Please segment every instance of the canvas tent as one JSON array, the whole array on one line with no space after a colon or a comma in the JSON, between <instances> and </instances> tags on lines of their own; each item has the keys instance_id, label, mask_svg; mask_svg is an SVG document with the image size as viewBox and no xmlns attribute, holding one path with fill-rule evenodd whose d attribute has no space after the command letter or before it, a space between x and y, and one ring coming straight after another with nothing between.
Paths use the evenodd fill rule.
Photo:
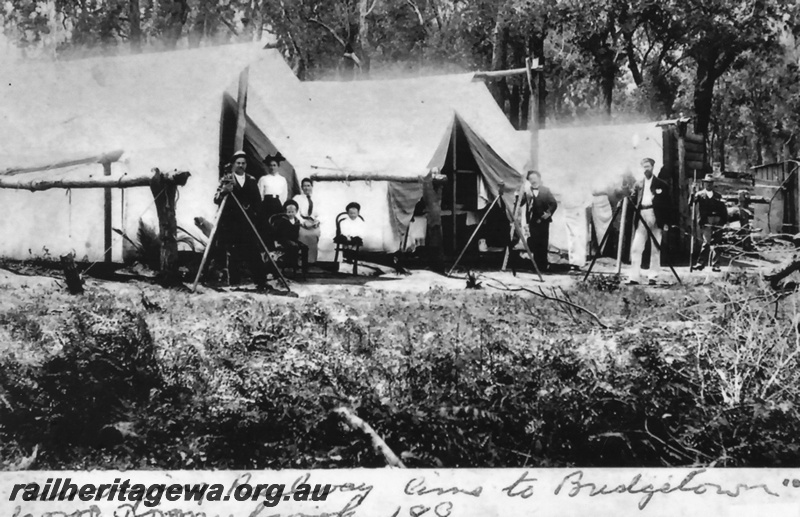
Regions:
<instances>
[{"instance_id":1,"label":"canvas tent","mask_svg":"<svg viewBox=\"0 0 800 517\"><path fill-rule=\"evenodd\" d=\"M159 53L47 63L25 63L0 68L0 176L7 182L41 179L96 179L104 174L103 166L93 160L67 167L57 166L63 162L123 150L121 158L110 165L112 178L127 178L150 174L151 168L189 170L193 175L180 191L177 209L179 224L191 231L194 217L213 218L215 207L212 200L218 182L221 153L230 153L223 129L231 124L222 108L223 91L231 85L236 85L242 69L262 69L275 85L289 89L298 82L277 51L262 49L260 44L242 44ZM0 221L0 256L22 259L47 253L55 257L74 250L78 259L102 260L104 253L103 222L106 211L103 189L72 190L54 189L40 192L0 189L0 201L6 214ZM140 216L154 216L153 197L148 188L111 189L112 225L135 237ZM122 259L124 240L114 233L111 255L116 262ZM37 172L24 172L33 167Z\"/></svg>"},{"instance_id":2,"label":"canvas tent","mask_svg":"<svg viewBox=\"0 0 800 517\"><path fill-rule=\"evenodd\" d=\"M334 219L350 201L360 202L369 230L364 242L367 249L392 253L402 247L416 206L422 196L422 185L414 180L436 168L450 177L449 185L445 187L444 204L452 204L453 173L462 181L454 204L482 206L497 194L500 181L505 183L504 199L510 211L514 201L514 192L521 184L528 151L517 141L515 132L482 82L474 82L472 74L407 79L348 82L304 82L291 90L270 88L270 77L257 72L251 74L247 113L289 161L299 178L324 176L335 181L318 181L315 186L315 198L323 220L320 247L323 258L331 255L335 230Z\"/></svg>"},{"instance_id":3,"label":"canvas tent","mask_svg":"<svg viewBox=\"0 0 800 517\"><path fill-rule=\"evenodd\" d=\"M621 185L624 174L632 174L637 180L641 175L640 161L647 156L656 160L655 170L659 171L663 164L662 129L654 122L633 124L558 128L541 130L539 134L539 168L542 173L544 184L551 188L559 204L553 219L550 235L550 246L569 252L571 264L581 265L585 262L586 246L589 239L586 211L596 200L596 194ZM520 131L517 136L520 144L529 146L530 137L528 132ZM604 220L610 219L610 210L606 209Z\"/></svg>"}]
</instances>

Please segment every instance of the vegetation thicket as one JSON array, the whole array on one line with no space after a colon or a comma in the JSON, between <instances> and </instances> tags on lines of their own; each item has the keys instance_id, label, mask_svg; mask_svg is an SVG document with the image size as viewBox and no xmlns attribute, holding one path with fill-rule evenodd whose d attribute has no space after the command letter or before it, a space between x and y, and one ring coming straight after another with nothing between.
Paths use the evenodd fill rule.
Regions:
<instances>
[{"instance_id":1,"label":"vegetation thicket","mask_svg":"<svg viewBox=\"0 0 800 517\"><path fill-rule=\"evenodd\" d=\"M608 328L560 303L498 291L430 291L423 294L394 293L356 288L320 298L292 299L220 294L192 295L145 286L116 292L94 290L78 299L46 288L0 290L0 467L32 464L38 469L133 468L178 469L379 467L385 463L361 434L348 428L334 410L347 407L370 424L407 466L429 467L598 466L800 466L798 401L800 337L794 294L779 299L757 279L734 275L718 286L656 290L618 290L613 282L595 280L565 291L572 303L591 308Z\"/></svg>"}]
</instances>

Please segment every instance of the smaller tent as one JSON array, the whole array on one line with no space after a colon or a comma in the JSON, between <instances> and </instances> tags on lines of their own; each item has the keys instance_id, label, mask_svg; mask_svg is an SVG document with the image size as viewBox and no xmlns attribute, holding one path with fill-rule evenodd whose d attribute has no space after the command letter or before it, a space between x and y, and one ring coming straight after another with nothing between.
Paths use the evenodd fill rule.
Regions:
<instances>
[{"instance_id":1,"label":"smaller tent","mask_svg":"<svg viewBox=\"0 0 800 517\"><path fill-rule=\"evenodd\" d=\"M571 265L584 265L590 235L585 211L597 201L596 196L620 185L625 174L633 175L637 180L641 177L641 160L646 157L654 158L656 172L663 166L662 129L654 122L633 124L558 128L540 130L539 135L539 168L542 173L544 184L551 188L559 204L559 208L554 216L550 236L551 246L568 252ZM519 131L517 139L529 148L531 135L525 131ZM603 220L610 220L609 212Z\"/></svg>"}]
</instances>

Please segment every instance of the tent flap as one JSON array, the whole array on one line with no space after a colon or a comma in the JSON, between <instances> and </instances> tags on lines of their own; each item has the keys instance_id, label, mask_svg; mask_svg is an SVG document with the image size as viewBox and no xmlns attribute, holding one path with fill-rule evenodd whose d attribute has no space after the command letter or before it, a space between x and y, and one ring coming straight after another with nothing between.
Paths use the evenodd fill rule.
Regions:
<instances>
[{"instance_id":1,"label":"tent flap","mask_svg":"<svg viewBox=\"0 0 800 517\"><path fill-rule=\"evenodd\" d=\"M398 239L401 242L411 222L414 212L416 206L422 197L423 188L421 183L397 182L389 182L387 194L390 214L390 221L393 230Z\"/></svg>"}]
</instances>

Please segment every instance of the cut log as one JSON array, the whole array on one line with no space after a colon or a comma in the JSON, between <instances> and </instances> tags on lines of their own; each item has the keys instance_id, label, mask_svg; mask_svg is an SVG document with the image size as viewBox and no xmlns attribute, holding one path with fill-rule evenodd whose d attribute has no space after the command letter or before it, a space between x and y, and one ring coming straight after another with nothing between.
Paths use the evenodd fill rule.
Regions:
<instances>
[{"instance_id":1,"label":"cut log","mask_svg":"<svg viewBox=\"0 0 800 517\"><path fill-rule=\"evenodd\" d=\"M74 260L74 256L70 254L60 256L60 260L64 273L68 291L72 294L83 294L84 290L83 286L83 282L77 270Z\"/></svg>"},{"instance_id":2,"label":"cut log","mask_svg":"<svg viewBox=\"0 0 800 517\"><path fill-rule=\"evenodd\" d=\"M103 188L126 188L148 186L153 175L145 175L131 176L124 174L115 176L104 176L100 175L74 179L67 178L53 179L26 179L22 177L14 177L0 176L0 188L35 191L41 191L55 188L72 189Z\"/></svg>"},{"instance_id":3,"label":"cut log","mask_svg":"<svg viewBox=\"0 0 800 517\"><path fill-rule=\"evenodd\" d=\"M314 173L309 177L314 181L341 181L345 182L362 181L388 181L400 183L418 183L423 182L425 176L413 177L415 176L401 176L389 174L367 174L351 175L344 173L340 174L320 173ZM447 176L441 174L437 174L432 176L433 183L447 183ZM322 169L323 167L312 166L312 168L318 169Z\"/></svg>"}]
</instances>

